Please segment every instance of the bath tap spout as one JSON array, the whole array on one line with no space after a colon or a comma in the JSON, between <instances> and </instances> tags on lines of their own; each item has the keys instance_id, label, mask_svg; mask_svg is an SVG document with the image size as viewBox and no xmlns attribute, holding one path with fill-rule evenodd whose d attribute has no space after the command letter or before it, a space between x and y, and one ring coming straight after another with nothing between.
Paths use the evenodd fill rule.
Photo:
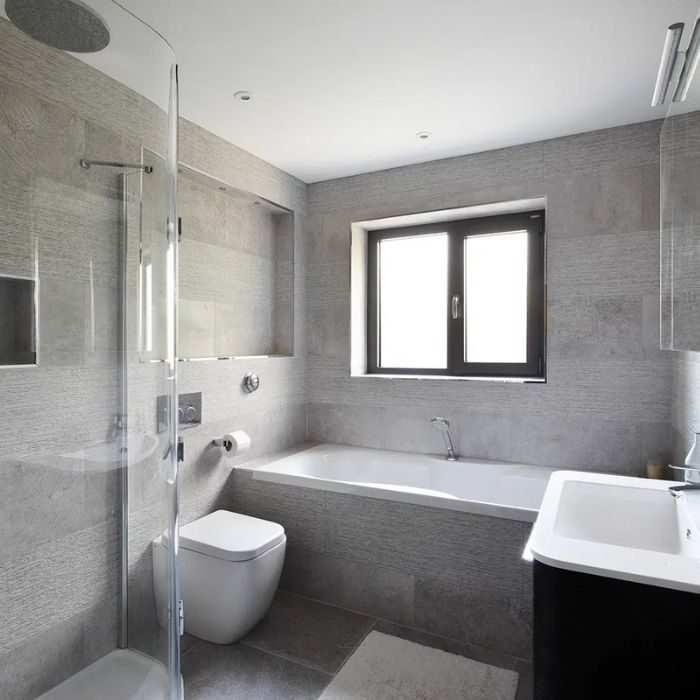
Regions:
<instances>
[{"instance_id":1,"label":"bath tap spout","mask_svg":"<svg viewBox=\"0 0 700 700\"><path fill-rule=\"evenodd\" d=\"M450 431L450 425L449 421L441 417L436 416L431 419L431 424L442 433L447 453L446 459L449 461L456 461L458 457L455 451Z\"/></svg>"}]
</instances>

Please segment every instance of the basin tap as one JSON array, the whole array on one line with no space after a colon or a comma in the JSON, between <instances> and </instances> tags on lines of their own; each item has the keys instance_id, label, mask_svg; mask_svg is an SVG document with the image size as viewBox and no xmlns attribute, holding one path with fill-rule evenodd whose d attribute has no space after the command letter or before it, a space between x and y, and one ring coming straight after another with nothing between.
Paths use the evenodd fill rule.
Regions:
<instances>
[{"instance_id":1,"label":"basin tap","mask_svg":"<svg viewBox=\"0 0 700 700\"><path fill-rule=\"evenodd\" d=\"M683 466L669 465L672 470L683 471L683 476L686 483L681 485L669 487L670 493L675 497L679 497L683 492L690 491L700 490L700 433L696 432L691 448L687 455Z\"/></svg>"},{"instance_id":2,"label":"basin tap","mask_svg":"<svg viewBox=\"0 0 700 700\"><path fill-rule=\"evenodd\" d=\"M446 459L449 461L456 461L458 456L456 454L450 432L450 424L448 420L436 416L431 419L431 424L442 433L447 453Z\"/></svg>"},{"instance_id":3,"label":"basin tap","mask_svg":"<svg viewBox=\"0 0 700 700\"><path fill-rule=\"evenodd\" d=\"M669 487L669 491L674 497L678 498L683 493L689 491L700 491L700 480L698 480L698 476L700 473L700 468L687 464L681 467L673 465L669 465L670 468L674 470L682 470L684 474L685 483Z\"/></svg>"},{"instance_id":4,"label":"basin tap","mask_svg":"<svg viewBox=\"0 0 700 700\"><path fill-rule=\"evenodd\" d=\"M687 491L700 491L700 483L688 482L681 485L673 486L669 487L669 491L673 496L677 498L683 493Z\"/></svg>"}]
</instances>

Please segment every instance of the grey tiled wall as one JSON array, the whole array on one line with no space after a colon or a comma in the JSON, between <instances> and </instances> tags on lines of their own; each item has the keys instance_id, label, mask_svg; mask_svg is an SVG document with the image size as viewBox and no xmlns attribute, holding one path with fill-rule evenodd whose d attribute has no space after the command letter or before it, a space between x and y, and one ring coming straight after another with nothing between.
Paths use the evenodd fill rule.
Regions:
<instances>
[{"instance_id":1,"label":"grey tiled wall","mask_svg":"<svg viewBox=\"0 0 700 700\"><path fill-rule=\"evenodd\" d=\"M671 456L674 464L682 464L685 457L693 441L695 432L700 432L700 352L683 352L676 353L673 376L673 400L671 426ZM674 478L679 478L677 473Z\"/></svg>"},{"instance_id":2,"label":"grey tiled wall","mask_svg":"<svg viewBox=\"0 0 700 700\"><path fill-rule=\"evenodd\" d=\"M119 579L119 494L117 470L95 471L79 457L72 462L62 455L103 441L119 404L117 347L119 197L109 170L81 170L77 161L82 156L138 161L140 143L162 152L151 136L157 120L146 101L76 59L41 47L0 19L0 273L31 275L38 254L41 293L40 368L0 370L2 385L0 483L0 698L31 699L117 646L117 586ZM207 444L222 431L241 427L252 434L254 455L284 447L306 437L304 335L299 332L294 357L182 365L181 391L203 391L205 425L184 436L188 458L182 466L182 519L184 523L211 510L235 460L225 460ZM186 121L181 121L181 155L183 162L295 211L297 275L295 292L297 328L302 328L305 184ZM163 531L163 495L156 464L146 459L130 473L130 597L133 644L147 651L155 633L149 542ZM129 367L130 400L136 424L152 432L156 424L155 397L163 387L159 368L136 362ZM246 396L239 386L244 373L251 368L259 372L262 387L256 395ZM92 292L96 303L94 345L89 310Z\"/></svg>"},{"instance_id":3,"label":"grey tiled wall","mask_svg":"<svg viewBox=\"0 0 700 700\"><path fill-rule=\"evenodd\" d=\"M281 585L282 589L447 637L529 659L532 621L530 567L521 557L531 527L528 523L376 499L282 485L253 479L250 470L237 469L228 485L224 504L236 511L282 523L288 535L288 547Z\"/></svg>"},{"instance_id":4,"label":"grey tiled wall","mask_svg":"<svg viewBox=\"0 0 700 700\"><path fill-rule=\"evenodd\" d=\"M668 452L671 358L658 349L659 243L659 122L651 122L314 184L309 187L307 294L309 437L315 440L421 452L439 452L442 438L427 425L431 416L440 413L452 421L461 454L571 468L639 473L648 457ZM349 377L350 280L350 222L387 216L540 196L547 196L548 334L548 380L547 385Z\"/></svg>"},{"instance_id":5,"label":"grey tiled wall","mask_svg":"<svg viewBox=\"0 0 700 700\"><path fill-rule=\"evenodd\" d=\"M180 291L178 351L179 357L226 357L251 355L288 354L291 337L276 322L278 318L294 319L293 296L285 286L289 272L293 267L293 248L286 244L282 216L254 204L252 198L218 191L215 187L196 182L182 175L179 182L179 213L186 231L181 243L179 257L179 287ZM286 347L288 352L279 352Z\"/></svg>"}]
</instances>

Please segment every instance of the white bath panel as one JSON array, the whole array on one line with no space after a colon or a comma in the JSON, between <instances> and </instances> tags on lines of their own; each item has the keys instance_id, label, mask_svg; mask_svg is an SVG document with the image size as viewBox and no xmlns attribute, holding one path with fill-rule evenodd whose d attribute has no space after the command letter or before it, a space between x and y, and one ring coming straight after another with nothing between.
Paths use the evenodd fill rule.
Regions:
<instances>
[{"instance_id":1,"label":"white bath panel","mask_svg":"<svg viewBox=\"0 0 700 700\"><path fill-rule=\"evenodd\" d=\"M137 652L123 649L116 649L38 698L37 700L105 700L168 700L168 677L165 668L158 662Z\"/></svg>"}]
</instances>

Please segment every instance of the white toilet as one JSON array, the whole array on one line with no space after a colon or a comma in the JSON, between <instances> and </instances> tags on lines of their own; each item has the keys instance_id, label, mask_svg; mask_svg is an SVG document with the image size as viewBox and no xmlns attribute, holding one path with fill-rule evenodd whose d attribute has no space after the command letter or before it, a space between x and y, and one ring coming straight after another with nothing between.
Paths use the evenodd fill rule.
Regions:
<instances>
[{"instance_id":1,"label":"white toilet","mask_svg":"<svg viewBox=\"0 0 700 700\"><path fill-rule=\"evenodd\" d=\"M202 639L219 644L229 644L240 639L260 621L269 607L278 585L283 566L286 547L286 536L282 526L275 523L223 510L219 510L180 528L180 582L186 632ZM166 552L162 536L153 541L153 557L155 592L159 618L162 625L167 612L159 601L165 600L164 591L159 591L159 582L167 580L161 573L166 565Z\"/></svg>"}]
</instances>

